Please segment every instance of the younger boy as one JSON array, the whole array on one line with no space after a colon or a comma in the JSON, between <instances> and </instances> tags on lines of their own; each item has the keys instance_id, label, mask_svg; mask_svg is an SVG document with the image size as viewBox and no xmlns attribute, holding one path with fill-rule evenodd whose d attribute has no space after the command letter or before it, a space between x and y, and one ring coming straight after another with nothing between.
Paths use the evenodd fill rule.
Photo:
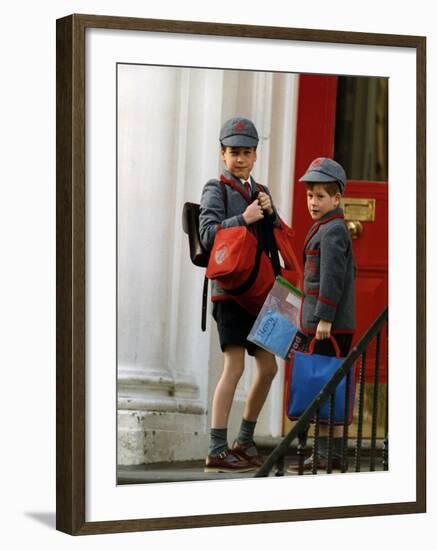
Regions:
<instances>
[{"instance_id":1,"label":"younger boy","mask_svg":"<svg viewBox=\"0 0 437 550\"><path fill-rule=\"evenodd\" d=\"M211 287L213 306L213 316L217 324L221 347L224 357L224 365L221 377L216 387L213 399L209 449L204 468L209 472L243 472L256 469L262 462L253 439L256 423L277 370L275 356L253 344L246 339L256 319L239 306L213 279ZM279 226L279 221L267 189L260 191L255 181L250 175L257 157L258 133L252 121L238 116L225 122L220 132L221 156L226 168L221 177L223 183L216 179L208 181L203 190L200 203L199 230L202 242L206 249L211 249L219 226L225 228L243 225L256 232L263 230L259 222L265 218ZM238 436L232 447L228 447L227 427L235 390L244 370L245 350L256 360L256 374L248 395ZM255 200L255 192L259 192Z\"/></svg>"},{"instance_id":2,"label":"younger boy","mask_svg":"<svg viewBox=\"0 0 437 550\"><path fill-rule=\"evenodd\" d=\"M301 322L303 331L316 339L314 353L322 355L336 355L329 337L333 336L338 344L341 357L346 357L349 352L355 327L355 266L350 235L344 220L343 210L339 207L346 183L346 174L341 165L329 158L316 158L299 181L305 182L307 187L307 205L310 216L315 222L309 231L304 243L304 298L301 311ZM319 445L319 468L326 468L328 452L328 428L321 425ZM334 440L332 468L341 469L342 428L337 426L334 429ZM312 470L313 460L312 456L304 462L304 470Z\"/></svg>"}]
</instances>

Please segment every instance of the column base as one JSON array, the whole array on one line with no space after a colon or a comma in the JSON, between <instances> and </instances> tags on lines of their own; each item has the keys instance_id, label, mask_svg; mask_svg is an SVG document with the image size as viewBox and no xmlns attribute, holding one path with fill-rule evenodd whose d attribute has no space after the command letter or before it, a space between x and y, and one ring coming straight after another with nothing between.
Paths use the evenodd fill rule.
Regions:
<instances>
[{"instance_id":1,"label":"column base","mask_svg":"<svg viewBox=\"0 0 437 550\"><path fill-rule=\"evenodd\" d=\"M193 460L199 460L204 458L208 447L208 434L206 424L206 415L190 414L175 412L146 411L123 410L118 412L118 452L117 463L124 466L162 462Z\"/></svg>"}]
</instances>

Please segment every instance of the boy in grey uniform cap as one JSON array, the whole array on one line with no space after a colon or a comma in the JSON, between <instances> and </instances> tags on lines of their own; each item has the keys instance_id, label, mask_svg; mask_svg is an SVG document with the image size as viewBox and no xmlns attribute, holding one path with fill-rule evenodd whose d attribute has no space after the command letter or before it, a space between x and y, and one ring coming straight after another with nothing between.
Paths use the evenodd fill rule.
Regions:
<instances>
[{"instance_id":1,"label":"boy in grey uniform cap","mask_svg":"<svg viewBox=\"0 0 437 550\"><path fill-rule=\"evenodd\" d=\"M338 206L346 184L346 174L341 165L331 159L322 157L314 160L299 181L305 182L307 187L307 206L314 223L308 233L304 243L304 297L301 309L301 328L307 334L316 338L314 353L322 355L336 355L329 337L334 337L338 343L341 357L345 357L349 352L355 327L355 266L350 235L344 220L343 210ZM328 427L320 426L319 467L326 468L328 445ZM332 466L336 469L341 468L341 427L334 427L334 449ZM313 456L304 462L304 470L312 470Z\"/></svg>"},{"instance_id":2,"label":"boy in grey uniform cap","mask_svg":"<svg viewBox=\"0 0 437 550\"><path fill-rule=\"evenodd\" d=\"M277 370L275 356L246 340L255 319L239 305L213 280L211 286L213 306L213 316L216 322L224 359L223 371L215 390L212 405L210 443L205 463L205 472L242 472L256 469L262 462L253 440L253 436L257 419L264 403ZM199 231L203 245L208 251L212 248L215 236L219 227L247 226L255 232L259 229L259 222L265 218L279 226L279 221L267 188L260 188L250 175L256 159L256 149L258 142L258 134L253 122L240 116L225 122L220 133L221 157L226 167L219 179L209 180L203 188L200 204ZM256 375L248 395L238 436L232 447L228 447L227 426L237 384L244 370L245 350L256 359Z\"/></svg>"}]
</instances>

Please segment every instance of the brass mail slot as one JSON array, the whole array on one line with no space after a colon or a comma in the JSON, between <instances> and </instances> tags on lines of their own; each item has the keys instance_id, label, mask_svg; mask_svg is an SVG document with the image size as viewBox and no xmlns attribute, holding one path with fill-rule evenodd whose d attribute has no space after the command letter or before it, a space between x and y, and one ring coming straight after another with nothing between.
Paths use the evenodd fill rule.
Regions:
<instances>
[{"instance_id":1,"label":"brass mail slot","mask_svg":"<svg viewBox=\"0 0 437 550\"><path fill-rule=\"evenodd\" d=\"M359 221L373 222L375 219L376 199L347 198L343 198L341 201L341 206L344 211L344 216L346 221L350 220Z\"/></svg>"}]
</instances>

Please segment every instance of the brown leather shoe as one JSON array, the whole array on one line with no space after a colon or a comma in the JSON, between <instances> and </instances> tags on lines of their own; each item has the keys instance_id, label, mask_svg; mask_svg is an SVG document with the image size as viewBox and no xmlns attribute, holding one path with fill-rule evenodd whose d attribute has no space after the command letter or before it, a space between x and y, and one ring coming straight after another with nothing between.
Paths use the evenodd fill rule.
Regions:
<instances>
[{"instance_id":1,"label":"brown leather shoe","mask_svg":"<svg viewBox=\"0 0 437 550\"><path fill-rule=\"evenodd\" d=\"M254 442L252 441L244 443L240 443L237 440L233 442L232 451L233 451L250 464L257 468L263 464L263 459L262 459Z\"/></svg>"},{"instance_id":2,"label":"brown leather shoe","mask_svg":"<svg viewBox=\"0 0 437 550\"><path fill-rule=\"evenodd\" d=\"M303 468L303 472L312 472L313 468L313 461L314 457L312 455L304 461ZM317 470L327 470L328 464L327 458L319 457L317 464ZM342 470L341 458L337 457L333 457L331 463L332 470ZM299 471L299 463L293 463L288 466L287 471L294 473Z\"/></svg>"},{"instance_id":3,"label":"brown leather shoe","mask_svg":"<svg viewBox=\"0 0 437 550\"><path fill-rule=\"evenodd\" d=\"M208 455L205 462L204 471L209 472L225 473L230 472L247 472L255 470L257 466L254 466L230 449L227 449L216 456Z\"/></svg>"}]
</instances>

